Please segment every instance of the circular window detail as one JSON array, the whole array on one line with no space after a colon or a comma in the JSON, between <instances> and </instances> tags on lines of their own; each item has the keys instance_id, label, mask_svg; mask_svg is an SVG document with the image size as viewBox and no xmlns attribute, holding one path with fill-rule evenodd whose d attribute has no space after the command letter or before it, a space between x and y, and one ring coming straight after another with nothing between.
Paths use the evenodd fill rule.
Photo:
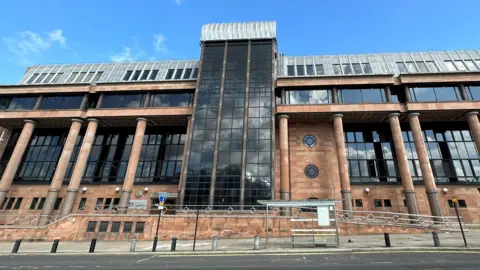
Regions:
<instances>
[{"instance_id":1,"label":"circular window detail","mask_svg":"<svg viewBox=\"0 0 480 270\"><path fill-rule=\"evenodd\" d=\"M318 177L319 172L318 168L314 165L311 165L311 164L305 167L305 175L309 178L313 178L311 179Z\"/></svg>"},{"instance_id":2,"label":"circular window detail","mask_svg":"<svg viewBox=\"0 0 480 270\"><path fill-rule=\"evenodd\" d=\"M311 148L315 146L316 142L316 137L312 135L305 135L303 141L305 146L309 147Z\"/></svg>"}]
</instances>

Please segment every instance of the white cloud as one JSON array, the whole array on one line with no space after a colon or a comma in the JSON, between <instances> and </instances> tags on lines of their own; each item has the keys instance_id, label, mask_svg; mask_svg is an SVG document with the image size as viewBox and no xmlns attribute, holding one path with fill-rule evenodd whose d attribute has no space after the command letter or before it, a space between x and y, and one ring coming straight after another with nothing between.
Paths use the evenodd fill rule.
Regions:
<instances>
[{"instance_id":1,"label":"white cloud","mask_svg":"<svg viewBox=\"0 0 480 270\"><path fill-rule=\"evenodd\" d=\"M154 39L153 43L154 49L156 52L163 53L167 53L168 51L166 44L166 42L167 38L163 35L159 33L160 34L155 34L153 35Z\"/></svg>"},{"instance_id":2,"label":"white cloud","mask_svg":"<svg viewBox=\"0 0 480 270\"><path fill-rule=\"evenodd\" d=\"M176 5L180 5L184 0L173 0L173 1Z\"/></svg>"},{"instance_id":3,"label":"white cloud","mask_svg":"<svg viewBox=\"0 0 480 270\"><path fill-rule=\"evenodd\" d=\"M52 47L56 43L60 44L64 49L66 46L66 39L63 35L63 31L60 29L56 29L50 32L46 32L45 34L36 33L30 30L24 31L14 36L4 37L2 40L5 45L9 51L13 53L14 59L17 62L22 65L27 65L32 64L31 56L40 55Z\"/></svg>"},{"instance_id":4,"label":"white cloud","mask_svg":"<svg viewBox=\"0 0 480 270\"><path fill-rule=\"evenodd\" d=\"M131 48L129 47L124 47L124 49L121 53L112 55L111 58L112 61L117 62L128 62L135 61L136 59L136 57L131 54Z\"/></svg>"}]
</instances>

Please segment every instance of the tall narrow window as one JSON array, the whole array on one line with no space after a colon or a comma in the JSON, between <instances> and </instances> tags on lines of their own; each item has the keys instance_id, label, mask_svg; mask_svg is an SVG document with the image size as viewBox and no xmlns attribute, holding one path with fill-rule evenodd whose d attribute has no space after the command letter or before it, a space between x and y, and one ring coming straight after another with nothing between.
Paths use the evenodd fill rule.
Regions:
<instances>
[{"instance_id":1,"label":"tall narrow window","mask_svg":"<svg viewBox=\"0 0 480 270\"><path fill-rule=\"evenodd\" d=\"M144 70L141 76L140 80L147 80L148 76L150 72L150 70Z\"/></svg>"},{"instance_id":2,"label":"tall narrow window","mask_svg":"<svg viewBox=\"0 0 480 270\"><path fill-rule=\"evenodd\" d=\"M132 70L128 70L125 75L123 79L123 81L129 81L131 76L133 72Z\"/></svg>"},{"instance_id":3,"label":"tall narrow window","mask_svg":"<svg viewBox=\"0 0 480 270\"><path fill-rule=\"evenodd\" d=\"M172 78L175 71L175 69L169 69L167 72L166 76L165 77L166 81L167 80L173 79Z\"/></svg>"},{"instance_id":4,"label":"tall narrow window","mask_svg":"<svg viewBox=\"0 0 480 270\"><path fill-rule=\"evenodd\" d=\"M324 68L323 64L317 64L315 65L316 69L316 74L319 75L325 75Z\"/></svg>"},{"instance_id":5,"label":"tall narrow window","mask_svg":"<svg viewBox=\"0 0 480 270\"><path fill-rule=\"evenodd\" d=\"M179 80L177 79L181 79L183 71L183 69L177 69L175 75L174 79Z\"/></svg>"},{"instance_id":6,"label":"tall narrow window","mask_svg":"<svg viewBox=\"0 0 480 270\"><path fill-rule=\"evenodd\" d=\"M157 70L152 70L152 72L151 72L149 80L155 80L158 74L159 70L155 69Z\"/></svg>"},{"instance_id":7,"label":"tall narrow window","mask_svg":"<svg viewBox=\"0 0 480 270\"><path fill-rule=\"evenodd\" d=\"M447 69L447 71L457 71L457 69L453 62L454 61L449 60L445 60L444 63Z\"/></svg>"},{"instance_id":8,"label":"tall narrow window","mask_svg":"<svg viewBox=\"0 0 480 270\"><path fill-rule=\"evenodd\" d=\"M315 73L313 65L306 65L306 69L307 75L315 75Z\"/></svg>"},{"instance_id":9,"label":"tall narrow window","mask_svg":"<svg viewBox=\"0 0 480 270\"><path fill-rule=\"evenodd\" d=\"M340 75L342 74L341 67L339 64L334 64L332 65L333 69L335 75Z\"/></svg>"},{"instance_id":10,"label":"tall narrow window","mask_svg":"<svg viewBox=\"0 0 480 270\"><path fill-rule=\"evenodd\" d=\"M60 206L62 202L62 198L57 198L55 202L54 209L55 210L59 210Z\"/></svg>"},{"instance_id":11,"label":"tall narrow window","mask_svg":"<svg viewBox=\"0 0 480 270\"><path fill-rule=\"evenodd\" d=\"M87 198L81 198L79 205L78 210L83 210L85 209L86 203Z\"/></svg>"},{"instance_id":12,"label":"tall narrow window","mask_svg":"<svg viewBox=\"0 0 480 270\"><path fill-rule=\"evenodd\" d=\"M142 70L136 70L134 73L134 74L131 79L131 81L137 81L140 75L141 71Z\"/></svg>"},{"instance_id":13,"label":"tall narrow window","mask_svg":"<svg viewBox=\"0 0 480 270\"><path fill-rule=\"evenodd\" d=\"M198 76L198 68L194 68L192 76L192 79L196 79Z\"/></svg>"},{"instance_id":14,"label":"tall narrow window","mask_svg":"<svg viewBox=\"0 0 480 270\"><path fill-rule=\"evenodd\" d=\"M290 76L295 76L295 66L293 65L288 65L287 68L287 75Z\"/></svg>"},{"instance_id":15,"label":"tall narrow window","mask_svg":"<svg viewBox=\"0 0 480 270\"><path fill-rule=\"evenodd\" d=\"M296 66L297 70L297 75L299 76L303 76L305 75L304 66L302 65L298 65Z\"/></svg>"},{"instance_id":16,"label":"tall narrow window","mask_svg":"<svg viewBox=\"0 0 480 270\"><path fill-rule=\"evenodd\" d=\"M190 79L191 73L192 73L192 69L191 68L187 68L187 70L186 68L183 76L183 79Z\"/></svg>"}]
</instances>

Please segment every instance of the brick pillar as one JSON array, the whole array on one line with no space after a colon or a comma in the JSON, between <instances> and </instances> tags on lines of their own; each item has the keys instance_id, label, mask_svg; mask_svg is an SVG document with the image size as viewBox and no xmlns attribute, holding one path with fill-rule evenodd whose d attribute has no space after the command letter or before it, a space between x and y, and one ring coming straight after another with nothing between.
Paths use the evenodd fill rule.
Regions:
<instances>
[{"instance_id":1,"label":"brick pillar","mask_svg":"<svg viewBox=\"0 0 480 270\"><path fill-rule=\"evenodd\" d=\"M435 181L427 151L424 138L423 136L419 119L419 113L409 113L409 122L410 126L414 139L416 149L419 160L420 165L425 187L428 199L431 212L431 215L441 217L442 214L438 198L438 195Z\"/></svg>"},{"instance_id":2,"label":"brick pillar","mask_svg":"<svg viewBox=\"0 0 480 270\"><path fill-rule=\"evenodd\" d=\"M342 200L342 206L345 211L349 211L353 210L350 183L348 171L348 164L347 160L345 143L343 127L342 114L334 114L333 117L333 122L335 139L336 145L337 159L340 179Z\"/></svg>"},{"instance_id":3,"label":"brick pillar","mask_svg":"<svg viewBox=\"0 0 480 270\"><path fill-rule=\"evenodd\" d=\"M72 123L67 137L55 170L52 180L40 218L39 222L39 226L43 226L47 225L51 214L52 214L54 206L64 179L72 154L74 150L75 144L79 134L83 121L79 119L72 119Z\"/></svg>"},{"instance_id":4,"label":"brick pillar","mask_svg":"<svg viewBox=\"0 0 480 270\"><path fill-rule=\"evenodd\" d=\"M6 195L15 176L17 172L19 166L21 162L26 149L29 144L36 122L32 120L25 120L23 128L15 147L6 167L1 179L0 184L0 205L2 205L6 197Z\"/></svg>"},{"instance_id":5,"label":"brick pillar","mask_svg":"<svg viewBox=\"0 0 480 270\"><path fill-rule=\"evenodd\" d=\"M147 123L147 119L143 118L137 118L137 126L131 152L129 157L129 161L127 166L125 178L122 189L122 193L120 199L119 205L118 206L120 215L127 213L128 206L132 189L134 184L135 176L140 155L143 142L144 134L146 129Z\"/></svg>"},{"instance_id":6,"label":"brick pillar","mask_svg":"<svg viewBox=\"0 0 480 270\"><path fill-rule=\"evenodd\" d=\"M64 216L69 215L72 211L74 202L76 198L77 192L80 186L82 178L83 178L90 152L95 139L96 132L98 125L98 119L88 118L88 125L74 168L72 174L63 206L59 215Z\"/></svg>"},{"instance_id":7,"label":"brick pillar","mask_svg":"<svg viewBox=\"0 0 480 270\"><path fill-rule=\"evenodd\" d=\"M471 134L472 134L474 140L478 151L480 151L480 123L478 117L479 113L475 111L467 113L466 112L465 116L467 120Z\"/></svg>"},{"instance_id":8,"label":"brick pillar","mask_svg":"<svg viewBox=\"0 0 480 270\"><path fill-rule=\"evenodd\" d=\"M192 117L190 116L186 119L188 119L187 127L186 138L184 146L184 149L182 161L182 169L180 174L180 178L178 188L179 197L177 202L178 203L176 204L181 206L183 204L183 200L182 200L184 193L184 172L185 174L184 169L187 165L187 160L188 148L187 146L189 145L191 137L190 135L192 127Z\"/></svg>"},{"instance_id":9,"label":"brick pillar","mask_svg":"<svg viewBox=\"0 0 480 270\"><path fill-rule=\"evenodd\" d=\"M288 115L279 115L279 127L280 161L280 200L290 200L290 173L289 168L290 170L289 159L289 147L288 124Z\"/></svg>"},{"instance_id":10,"label":"brick pillar","mask_svg":"<svg viewBox=\"0 0 480 270\"><path fill-rule=\"evenodd\" d=\"M411 214L419 214L418 206L416 196L414 189L413 183L409 169L408 162L400 125L399 120L399 113L392 113L388 115L393 139L397 162L405 195L407 205L408 213Z\"/></svg>"}]
</instances>

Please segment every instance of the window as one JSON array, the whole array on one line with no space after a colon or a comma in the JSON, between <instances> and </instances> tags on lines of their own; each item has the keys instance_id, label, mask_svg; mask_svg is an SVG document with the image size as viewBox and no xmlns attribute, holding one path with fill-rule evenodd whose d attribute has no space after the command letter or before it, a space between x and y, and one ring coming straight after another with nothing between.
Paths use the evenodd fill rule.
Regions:
<instances>
[{"instance_id":1,"label":"window","mask_svg":"<svg viewBox=\"0 0 480 270\"><path fill-rule=\"evenodd\" d=\"M88 73L85 79L85 82L90 82L93 77L95 73L96 72L88 72Z\"/></svg>"},{"instance_id":2,"label":"window","mask_svg":"<svg viewBox=\"0 0 480 270\"><path fill-rule=\"evenodd\" d=\"M406 65L409 72L418 72L417 68L414 62L412 61L408 61L407 63L406 61Z\"/></svg>"},{"instance_id":3,"label":"window","mask_svg":"<svg viewBox=\"0 0 480 270\"><path fill-rule=\"evenodd\" d=\"M97 221L89 221L87 225L86 233L87 232L95 232L97 224Z\"/></svg>"},{"instance_id":4,"label":"window","mask_svg":"<svg viewBox=\"0 0 480 270\"><path fill-rule=\"evenodd\" d=\"M296 66L297 70L297 75L299 76L303 76L305 75L304 66L302 65L298 65Z\"/></svg>"},{"instance_id":5,"label":"window","mask_svg":"<svg viewBox=\"0 0 480 270\"><path fill-rule=\"evenodd\" d=\"M468 70L464 63L462 62L464 61L459 60L455 60L455 64L457 67L459 71L466 71Z\"/></svg>"},{"instance_id":6,"label":"window","mask_svg":"<svg viewBox=\"0 0 480 270\"><path fill-rule=\"evenodd\" d=\"M289 104L325 104L332 103L331 98L331 94L330 90L290 90L286 92L286 103Z\"/></svg>"},{"instance_id":7,"label":"window","mask_svg":"<svg viewBox=\"0 0 480 270\"><path fill-rule=\"evenodd\" d=\"M446 67L447 71L457 71L457 69L453 62L454 61L449 60L445 60L444 63Z\"/></svg>"},{"instance_id":8,"label":"window","mask_svg":"<svg viewBox=\"0 0 480 270\"><path fill-rule=\"evenodd\" d=\"M384 89L338 89L339 98L340 103L377 103L386 102L384 95Z\"/></svg>"},{"instance_id":9,"label":"window","mask_svg":"<svg viewBox=\"0 0 480 270\"><path fill-rule=\"evenodd\" d=\"M148 78L148 76L150 72L150 70L144 70L141 76L140 80L147 80Z\"/></svg>"},{"instance_id":10,"label":"window","mask_svg":"<svg viewBox=\"0 0 480 270\"><path fill-rule=\"evenodd\" d=\"M108 227L109 223L108 221L101 221L99 227L99 232L107 232Z\"/></svg>"},{"instance_id":11,"label":"window","mask_svg":"<svg viewBox=\"0 0 480 270\"><path fill-rule=\"evenodd\" d=\"M128 70L125 75L123 79L123 81L129 81L131 76L133 72L133 70Z\"/></svg>"},{"instance_id":12,"label":"window","mask_svg":"<svg viewBox=\"0 0 480 270\"><path fill-rule=\"evenodd\" d=\"M125 233L129 233L132 232L133 224L133 222L124 222L123 232Z\"/></svg>"},{"instance_id":13,"label":"window","mask_svg":"<svg viewBox=\"0 0 480 270\"><path fill-rule=\"evenodd\" d=\"M324 68L323 64L317 64L315 65L316 69L316 75L325 75Z\"/></svg>"},{"instance_id":14,"label":"window","mask_svg":"<svg viewBox=\"0 0 480 270\"><path fill-rule=\"evenodd\" d=\"M95 206L95 210L99 210L102 209L103 204L104 200L104 198L97 198L97 201Z\"/></svg>"},{"instance_id":15,"label":"window","mask_svg":"<svg viewBox=\"0 0 480 270\"><path fill-rule=\"evenodd\" d=\"M353 66L353 70L355 74L362 74L362 69L360 63L353 63L352 66Z\"/></svg>"},{"instance_id":16,"label":"window","mask_svg":"<svg viewBox=\"0 0 480 270\"><path fill-rule=\"evenodd\" d=\"M467 208L466 201L464 200L458 200L458 207L461 208ZM449 207L451 208L455 208L455 206L452 200L448 200Z\"/></svg>"},{"instance_id":17,"label":"window","mask_svg":"<svg viewBox=\"0 0 480 270\"><path fill-rule=\"evenodd\" d=\"M480 86L468 86L464 87L467 89L467 94L470 100L480 100Z\"/></svg>"},{"instance_id":18,"label":"window","mask_svg":"<svg viewBox=\"0 0 480 270\"><path fill-rule=\"evenodd\" d=\"M21 204L23 200L24 199L20 197L19 199L18 197L15 203L14 210L16 210L20 209Z\"/></svg>"},{"instance_id":19,"label":"window","mask_svg":"<svg viewBox=\"0 0 480 270\"><path fill-rule=\"evenodd\" d=\"M177 69L175 75L174 79L179 80L177 79L181 79L183 71L183 69Z\"/></svg>"},{"instance_id":20,"label":"window","mask_svg":"<svg viewBox=\"0 0 480 270\"><path fill-rule=\"evenodd\" d=\"M420 71L420 72L424 72L424 73L428 72L428 70L425 62L421 61L416 61L416 63Z\"/></svg>"},{"instance_id":21,"label":"window","mask_svg":"<svg viewBox=\"0 0 480 270\"><path fill-rule=\"evenodd\" d=\"M149 106L152 107L175 107L177 106L182 107L191 106L193 101L193 93L186 92L184 93L171 93L153 94L150 99L150 103Z\"/></svg>"},{"instance_id":22,"label":"window","mask_svg":"<svg viewBox=\"0 0 480 270\"><path fill-rule=\"evenodd\" d=\"M59 210L60 208L60 206L62 202L62 198L57 198L55 202L54 209L55 210Z\"/></svg>"},{"instance_id":23,"label":"window","mask_svg":"<svg viewBox=\"0 0 480 270\"><path fill-rule=\"evenodd\" d=\"M466 60L464 61L466 66L467 66L468 70L473 71L477 70L477 68L473 60Z\"/></svg>"},{"instance_id":24,"label":"window","mask_svg":"<svg viewBox=\"0 0 480 270\"><path fill-rule=\"evenodd\" d=\"M353 72L352 73L352 68L350 64L345 64L341 65L343 66L343 73L347 75L348 74L352 74Z\"/></svg>"},{"instance_id":25,"label":"window","mask_svg":"<svg viewBox=\"0 0 480 270\"><path fill-rule=\"evenodd\" d=\"M335 75L340 75L342 74L341 67L339 64L334 64L332 65L333 69Z\"/></svg>"},{"instance_id":26,"label":"window","mask_svg":"<svg viewBox=\"0 0 480 270\"><path fill-rule=\"evenodd\" d=\"M196 79L198 76L198 68L194 68L192 76L192 79Z\"/></svg>"},{"instance_id":27,"label":"window","mask_svg":"<svg viewBox=\"0 0 480 270\"><path fill-rule=\"evenodd\" d=\"M103 74L105 72L101 71L98 71L95 75L95 76L92 82L96 82L99 81L99 80Z\"/></svg>"},{"instance_id":28,"label":"window","mask_svg":"<svg viewBox=\"0 0 480 270\"><path fill-rule=\"evenodd\" d=\"M318 177L319 173L318 168L314 165L310 164L305 167L305 175L309 178L313 179L317 177Z\"/></svg>"},{"instance_id":29,"label":"window","mask_svg":"<svg viewBox=\"0 0 480 270\"><path fill-rule=\"evenodd\" d=\"M372 68L370 64L371 63L362 63L362 66L364 74L372 74L373 72Z\"/></svg>"},{"instance_id":30,"label":"window","mask_svg":"<svg viewBox=\"0 0 480 270\"><path fill-rule=\"evenodd\" d=\"M380 199L374 199L374 207L379 208L383 207L382 206L382 200Z\"/></svg>"},{"instance_id":31,"label":"window","mask_svg":"<svg viewBox=\"0 0 480 270\"><path fill-rule=\"evenodd\" d=\"M135 70L131 79L129 80L133 81L137 81L140 75L141 71L142 70Z\"/></svg>"},{"instance_id":32,"label":"window","mask_svg":"<svg viewBox=\"0 0 480 270\"><path fill-rule=\"evenodd\" d=\"M390 199L384 199L383 202L384 207L390 207L388 208L392 207L392 204Z\"/></svg>"},{"instance_id":33,"label":"window","mask_svg":"<svg viewBox=\"0 0 480 270\"><path fill-rule=\"evenodd\" d=\"M105 198L104 202L103 209L110 209L110 207L112 200L111 198Z\"/></svg>"},{"instance_id":34,"label":"window","mask_svg":"<svg viewBox=\"0 0 480 270\"><path fill-rule=\"evenodd\" d=\"M316 142L316 137L312 135L306 135L303 140L305 146L309 147L311 148L315 146Z\"/></svg>"},{"instance_id":35,"label":"window","mask_svg":"<svg viewBox=\"0 0 480 270\"><path fill-rule=\"evenodd\" d=\"M168 80L172 79L173 75L175 71L175 69L168 69L167 73L165 77L166 80Z\"/></svg>"},{"instance_id":36,"label":"window","mask_svg":"<svg viewBox=\"0 0 480 270\"><path fill-rule=\"evenodd\" d=\"M37 81L34 82L36 83L42 83L47 74L48 73L41 73L37 80Z\"/></svg>"},{"instance_id":37,"label":"window","mask_svg":"<svg viewBox=\"0 0 480 270\"><path fill-rule=\"evenodd\" d=\"M396 64L398 69L400 73L403 73L408 72L408 71L406 67L405 63L401 62L397 62Z\"/></svg>"},{"instance_id":38,"label":"window","mask_svg":"<svg viewBox=\"0 0 480 270\"><path fill-rule=\"evenodd\" d=\"M293 65L288 65L287 68L287 75L290 76L295 76L295 66Z\"/></svg>"},{"instance_id":39,"label":"window","mask_svg":"<svg viewBox=\"0 0 480 270\"><path fill-rule=\"evenodd\" d=\"M38 73L34 73L27 82L27 84L32 84L38 76L40 74Z\"/></svg>"},{"instance_id":40,"label":"window","mask_svg":"<svg viewBox=\"0 0 480 270\"><path fill-rule=\"evenodd\" d=\"M159 70L152 70L152 72L150 74L149 80L155 80L158 74Z\"/></svg>"},{"instance_id":41,"label":"window","mask_svg":"<svg viewBox=\"0 0 480 270\"><path fill-rule=\"evenodd\" d=\"M112 222L111 228L110 231L112 233L117 233L121 230L120 229L121 222Z\"/></svg>"},{"instance_id":42,"label":"window","mask_svg":"<svg viewBox=\"0 0 480 270\"><path fill-rule=\"evenodd\" d=\"M35 210L36 208L36 206L39 200L39 198L33 198L31 204L29 208L31 210Z\"/></svg>"},{"instance_id":43,"label":"window","mask_svg":"<svg viewBox=\"0 0 480 270\"><path fill-rule=\"evenodd\" d=\"M363 207L363 203L362 199L355 199L355 207L361 208Z\"/></svg>"},{"instance_id":44,"label":"window","mask_svg":"<svg viewBox=\"0 0 480 270\"><path fill-rule=\"evenodd\" d=\"M81 72L77 78L76 78L75 82L82 82L85 77L87 73L88 72Z\"/></svg>"},{"instance_id":45,"label":"window","mask_svg":"<svg viewBox=\"0 0 480 270\"><path fill-rule=\"evenodd\" d=\"M135 233L142 233L144 232L145 222L136 222Z\"/></svg>"},{"instance_id":46,"label":"window","mask_svg":"<svg viewBox=\"0 0 480 270\"><path fill-rule=\"evenodd\" d=\"M143 94L105 94L103 98L103 101L101 105L101 108L131 108L142 107L144 103L145 95Z\"/></svg>"},{"instance_id":47,"label":"window","mask_svg":"<svg viewBox=\"0 0 480 270\"><path fill-rule=\"evenodd\" d=\"M430 72L438 72L438 69L434 61L426 61L426 64Z\"/></svg>"},{"instance_id":48,"label":"window","mask_svg":"<svg viewBox=\"0 0 480 270\"><path fill-rule=\"evenodd\" d=\"M315 75L314 66L312 65L306 65L307 76L308 75Z\"/></svg>"},{"instance_id":49,"label":"window","mask_svg":"<svg viewBox=\"0 0 480 270\"><path fill-rule=\"evenodd\" d=\"M0 110L8 110L12 111L19 110L32 110L36 102L36 97L20 97L4 96L0 96Z\"/></svg>"},{"instance_id":50,"label":"window","mask_svg":"<svg viewBox=\"0 0 480 270\"><path fill-rule=\"evenodd\" d=\"M458 87L418 87L414 88L410 88L410 93L412 100L417 102L428 101L452 101L461 100L461 96Z\"/></svg>"},{"instance_id":51,"label":"window","mask_svg":"<svg viewBox=\"0 0 480 270\"><path fill-rule=\"evenodd\" d=\"M191 73L192 75L192 71L193 69L191 68L187 68L187 70L186 68L183 76L183 79L190 79Z\"/></svg>"},{"instance_id":52,"label":"window","mask_svg":"<svg viewBox=\"0 0 480 270\"><path fill-rule=\"evenodd\" d=\"M46 198L41 198L39 204L37 206L37 210L42 210L45 202L46 200Z\"/></svg>"},{"instance_id":53,"label":"window","mask_svg":"<svg viewBox=\"0 0 480 270\"><path fill-rule=\"evenodd\" d=\"M83 96L79 95L75 95L77 96L45 96L42 101L40 107L41 110L45 110L66 109L79 109L83 99Z\"/></svg>"},{"instance_id":54,"label":"window","mask_svg":"<svg viewBox=\"0 0 480 270\"><path fill-rule=\"evenodd\" d=\"M84 210L86 205L86 202L87 198L81 198L78 208L78 210Z\"/></svg>"}]
</instances>

